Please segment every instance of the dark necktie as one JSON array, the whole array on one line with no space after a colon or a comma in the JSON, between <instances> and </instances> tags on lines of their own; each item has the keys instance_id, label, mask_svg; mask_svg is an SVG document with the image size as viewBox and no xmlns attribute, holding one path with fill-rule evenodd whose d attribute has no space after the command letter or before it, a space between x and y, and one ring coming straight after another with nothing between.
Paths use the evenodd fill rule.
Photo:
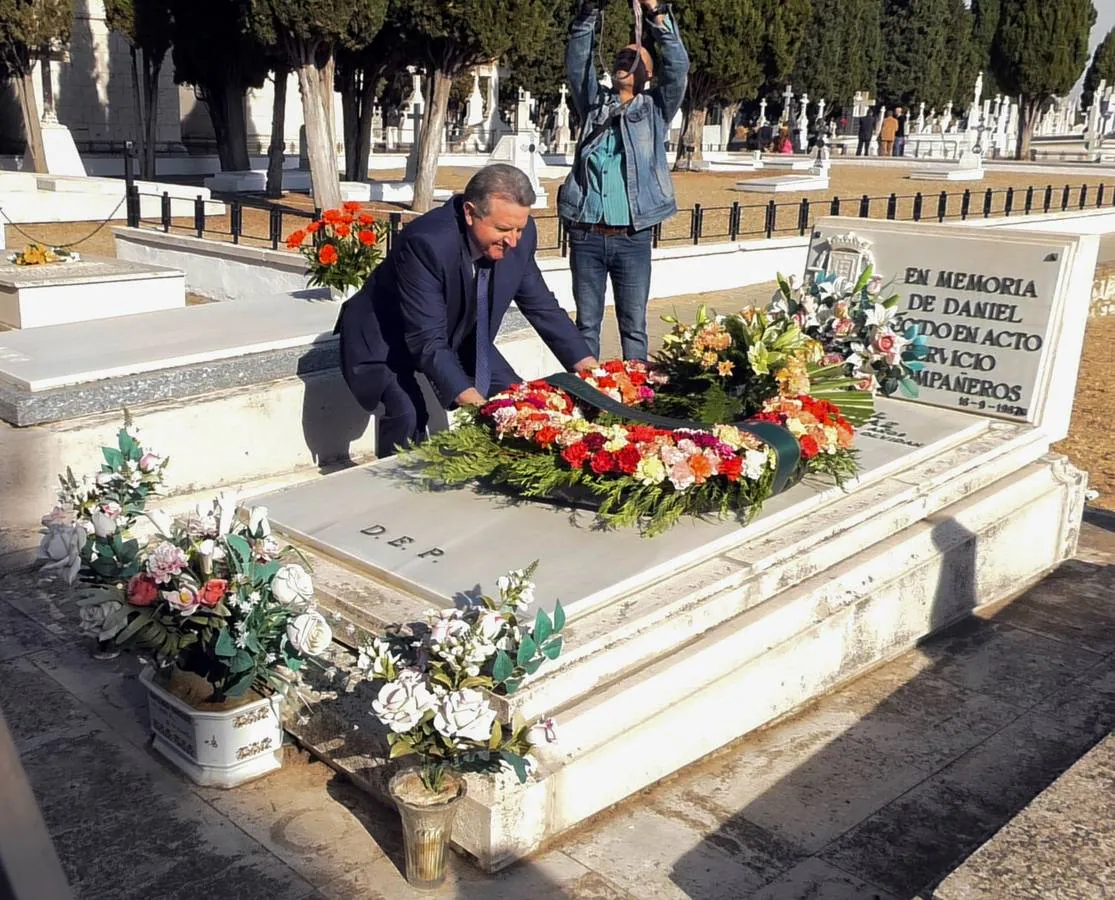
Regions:
<instances>
[{"instance_id":1,"label":"dark necktie","mask_svg":"<svg viewBox=\"0 0 1115 900\"><path fill-rule=\"evenodd\" d=\"M489 354L490 344L490 313L489 290L492 267L481 262L477 269L476 286L477 321L476 328L475 378L475 389L486 398L491 385L491 375Z\"/></svg>"}]
</instances>

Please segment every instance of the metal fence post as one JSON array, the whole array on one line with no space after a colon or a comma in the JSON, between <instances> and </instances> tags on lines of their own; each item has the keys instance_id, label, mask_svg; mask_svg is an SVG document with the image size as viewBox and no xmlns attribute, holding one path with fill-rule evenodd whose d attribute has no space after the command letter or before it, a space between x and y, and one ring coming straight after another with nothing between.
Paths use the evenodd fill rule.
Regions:
<instances>
[{"instance_id":1,"label":"metal fence post","mask_svg":"<svg viewBox=\"0 0 1115 900\"><path fill-rule=\"evenodd\" d=\"M161 223L164 233L169 233L172 221L172 204L169 192L164 191L161 197L160 207Z\"/></svg>"},{"instance_id":2,"label":"metal fence post","mask_svg":"<svg viewBox=\"0 0 1115 900\"><path fill-rule=\"evenodd\" d=\"M841 200L839 196L835 196L831 198L830 209L830 215L835 216L840 216Z\"/></svg>"},{"instance_id":3,"label":"metal fence post","mask_svg":"<svg viewBox=\"0 0 1115 900\"><path fill-rule=\"evenodd\" d=\"M871 199L867 194L863 194L860 201L859 214L859 218L868 218L870 214L870 207Z\"/></svg>"},{"instance_id":4,"label":"metal fence post","mask_svg":"<svg viewBox=\"0 0 1115 900\"><path fill-rule=\"evenodd\" d=\"M696 203L691 211L691 232L690 237L693 244L696 245L700 243L701 217L701 204Z\"/></svg>"},{"instance_id":5,"label":"metal fence post","mask_svg":"<svg viewBox=\"0 0 1115 900\"><path fill-rule=\"evenodd\" d=\"M1034 186L1032 185L1028 187L1026 194L1024 209L1026 215L1030 215L1033 206L1034 192Z\"/></svg>"},{"instance_id":6,"label":"metal fence post","mask_svg":"<svg viewBox=\"0 0 1115 900\"><path fill-rule=\"evenodd\" d=\"M232 238L234 244L239 244L242 230L243 207L240 201L235 200L230 203L230 230Z\"/></svg>"},{"instance_id":7,"label":"metal fence post","mask_svg":"<svg viewBox=\"0 0 1115 900\"><path fill-rule=\"evenodd\" d=\"M1070 186L1066 184L1063 189L1062 196L1061 211L1067 211L1069 204L1071 192Z\"/></svg>"},{"instance_id":8,"label":"metal fence post","mask_svg":"<svg viewBox=\"0 0 1115 900\"><path fill-rule=\"evenodd\" d=\"M986 218L990 217L993 206L994 198L994 192L990 187L985 191L983 207L983 217Z\"/></svg>"},{"instance_id":9,"label":"metal fence post","mask_svg":"<svg viewBox=\"0 0 1115 900\"><path fill-rule=\"evenodd\" d=\"M1014 201L1014 191L1013 187L1007 187L1004 210L1005 216L1009 217L1012 214Z\"/></svg>"},{"instance_id":10,"label":"metal fence post","mask_svg":"<svg viewBox=\"0 0 1115 900\"><path fill-rule=\"evenodd\" d=\"M269 212L268 225L268 236L272 250L277 250L281 239L282 223L282 210L278 207L272 207Z\"/></svg>"},{"instance_id":11,"label":"metal fence post","mask_svg":"<svg viewBox=\"0 0 1115 900\"><path fill-rule=\"evenodd\" d=\"M194 223L196 235L199 239L204 237L205 223L205 203L202 195L196 195L194 205Z\"/></svg>"},{"instance_id":12,"label":"metal fence post","mask_svg":"<svg viewBox=\"0 0 1115 900\"><path fill-rule=\"evenodd\" d=\"M946 190L942 190L939 195L938 200L938 209L937 213L939 222L943 222L947 215L947 211L949 196Z\"/></svg>"},{"instance_id":13,"label":"metal fence post","mask_svg":"<svg viewBox=\"0 0 1115 900\"><path fill-rule=\"evenodd\" d=\"M913 222L920 222L922 216L923 198L921 191L915 194L913 209Z\"/></svg>"},{"instance_id":14,"label":"metal fence post","mask_svg":"<svg viewBox=\"0 0 1115 900\"><path fill-rule=\"evenodd\" d=\"M1101 182L1098 187L1097 194L1096 209L1102 208L1105 196L1105 184Z\"/></svg>"},{"instance_id":15,"label":"metal fence post","mask_svg":"<svg viewBox=\"0 0 1115 900\"><path fill-rule=\"evenodd\" d=\"M1084 210L1087 204L1088 190L1088 185L1086 184L1081 186L1080 192L1079 205L1080 210Z\"/></svg>"},{"instance_id":16,"label":"metal fence post","mask_svg":"<svg viewBox=\"0 0 1115 900\"><path fill-rule=\"evenodd\" d=\"M962 221L966 221L969 215L971 199L971 193L970 189L965 189L962 196L961 211L960 215Z\"/></svg>"},{"instance_id":17,"label":"metal fence post","mask_svg":"<svg viewBox=\"0 0 1115 900\"><path fill-rule=\"evenodd\" d=\"M729 239L734 242L738 239L740 228L740 205L739 201L734 201L730 210L729 227Z\"/></svg>"},{"instance_id":18,"label":"metal fence post","mask_svg":"<svg viewBox=\"0 0 1115 900\"><path fill-rule=\"evenodd\" d=\"M389 216L388 249L392 247L397 236L401 229L401 213L396 212L392 212Z\"/></svg>"},{"instance_id":19,"label":"metal fence post","mask_svg":"<svg viewBox=\"0 0 1115 900\"><path fill-rule=\"evenodd\" d=\"M892 192L888 198L887 204L886 217L889 220L895 220L897 213L897 195Z\"/></svg>"},{"instance_id":20,"label":"metal fence post","mask_svg":"<svg viewBox=\"0 0 1115 900\"><path fill-rule=\"evenodd\" d=\"M1047 185L1045 190L1044 197L1043 212L1047 213L1051 210L1053 189L1051 185Z\"/></svg>"},{"instance_id":21,"label":"metal fence post","mask_svg":"<svg viewBox=\"0 0 1115 900\"><path fill-rule=\"evenodd\" d=\"M767 204L766 213L765 232L768 239L772 237L776 228L777 210L777 204L772 199Z\"/></svg>"},{"instance_id":22,"label":"metal fence post","mask_svg":"<svg viewBox=\"0 0 1115 900\"><path fill-rule=\"evenodd\" d=\"M126 140L124 159L125 191L125 205L126 219L128 227L138 228L140 224L140 206L138 202L138 191L135 183L134 162L134 143Z\"/></svg>"}]
</instances>

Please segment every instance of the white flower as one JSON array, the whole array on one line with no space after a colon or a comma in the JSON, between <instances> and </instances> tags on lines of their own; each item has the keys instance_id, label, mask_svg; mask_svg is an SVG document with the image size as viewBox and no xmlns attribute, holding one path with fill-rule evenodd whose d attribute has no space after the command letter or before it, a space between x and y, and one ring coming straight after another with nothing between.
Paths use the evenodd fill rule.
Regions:
<instances>
[{"instance_id":1,"label":"white flower","mask_svg":"<svg viewBox=\"0 0 1115 900\"><path fill-rule=\"evenodd\" d=\"M164 599L170 607L185 617L193 614L199 608L199 602L194 591L187 587L161 592Z\"/></svg>"},{"instance_id":2,"label":"white flower","mask_svg":"<svg viewBox=\"0 0 1115 900\"><path fill-rule=\"evenodd\" d=\"M438 648L462 637L470 631L469 625L461 617L461 612L456 609L446 609L437 613L432 623L428 640L431 646Z\"/></svg>"},{"instance_id":3,"label":"white flower","mask_svg":"<svg viewBox=\"0 0 1115 900\"><path fill-rule=\"evenodd\" d=\"M249 530L252 536L258 538L268 538L271 534L271 529L268 518L268 511L267 507L261 506L255 506L250 511Z\"/></svg>"},{"instance_id":4,"label":"white flower","mask_svg":"<svg viewBox=\"0 0 1115 900\"><path fill-rule=\"evenodd\" d=\"M506 625L506 619L497 612L491 611L485 611L478 619L476 623L476 629L479 635L485 640L491 642L495 641L499 636Z\"/></svg>"},{"instance_id":5,"label":"white flower","mask_svg":"<svg viewBox=\"0 0 1115 900\"><path fill-rule=\"evenodd\" d=\"M397 681L384 684L372 705L373 712L380 721L393 732L404 733L416 727L428 710L433 707L435 700L421 676L413 677L408 676L414 670L406 670Z\"/></svg>"},{"instance_id":6,"label":"white flower","mask_svg":"<svg viewBox=\"0 0 1115 900\"><path fill-rule=\"evenodd\" d=\"M297 606L303 605L311 600L313 596L313 586L311 578L303 567L297 564L289 564L281 567L276 573L271 583L271 591L276 600L286 605Z\"/></svg>"},{"instance_id":7,"label":"white flower","mask_svg":"<svg viewBox=\"0 0 1115 900\"><path fill-rule=\"evenodd\" d=\"M215 503L215 507L217 515L217 536L224 536L230 532L236 511L238 499L238 493L234 491L223 491L218 494Z\"/></svg>"},{"instance_id":8,"label":"white flower","mask_svg":"<svg viewBox=\"0 0 1115 900\"><path fill-rule=\"evenodd\" d=\"M326 620L317 612L312 610L303 613L294 618L287 626L287 638L295 650L303 655L314 656L324 653L329 647L332 641L332 632Z\"/></svg>"},{"instance_id":9,"label":"white flower","mask_svg":"<svg viewBox=\"0 0 1115 900\"><path fill-rule=\"evenodd\" d=\"M117 532L117 518L99 509L94 509L91 514L90 519L97 537L103 539L109 539Z\"/></svg>"},{"instance_id":10,"label":"white flower","mask_svg":"<svg viewBox=\"0 0 1115 900\"><path fill-rule=\"evenodd\" d=\"M757 480L761 478L764 470L768 464L769 460L766 452L755 450L749 450L744 454L743 461L743 473L746 478L750 480Z\"/></svg>"},{"instance_id":11,"label":"white flower","mask_svg":"<svg viewBox=\"0 0 1115 900\"><path fill-rule=\"evenodd\" d=\"M479 691L472 688L449 692L438 704L433 721L434 728L447 739L458 741L473 741L479 743L485 743L489 740L496 713L484 695Z\"/></svg>"},{"instance_id":12,"label":"white flower","mask_svg":"<svg viewBox=\"0 0 1115 900\"><path fill-rule=\"evenodd\" d=\"M120 601L110 599L99 603L81 606L79 610L80 626L83 633L93 636L100 640L109 639L113 634L104 632L104 627L108 619L125 607Z\"/></svg>"},{"instance_id":13,"label":"white flower","mask_svg":"<svg viewBox=\"0 0 1115 900\"><path fill-rule=\"evenodd\" d=\"M869 327L873 326L880 327L886 326L894 315L894 309L889 309L880 304L874 304L872 308L867 312L865 324Z\"/></svg>"},{"instance_id":14,"label":"white flower","mask_svg":"<svg viewBox=\"0 0 1115 900\"><path fill-rule=\"evenodd\" d=\"M116 477L115 473L111 472L100 472L95 477L95 484L99 487L106 487L112 484Z\"/></svg>"},{"instance_id":15,"label":"white flower","mask_svg":"<svg viewBox=\"0 0 1115 900\"><path fill-rule=\"evenodd\" d=\"M72 586L82 565L81 553L87 540L87 533L83 528L66 524L55 524L49 526L42 538L38 550L38 558L46 561L42 567L44 571L59 570L66 582Z\"/></svg>"},{"instance_id":16,"label":"white flower","mask_svg":"<svg viewBox=\"0 0 1115 900\"><path fill-rule=\"evenodd\" d=\"M371 645L360 646L357 667L372 679L389 679L394 673L401 661L400 657L392 651L391 646L385 641L379 638L375 638Z\"/></svg>"},{"instance_id":17,"label":"white flower","mask_svg":"<svg viewBox=\"0 0 1115 900\"><path fill-rule=\"evenodd\" d=\"M547 718L534 725L528 730L527 739L531 746L538 746L544 743L554 743L558 740L557 735L556 724L552 718Z\"/></svg>"}]
</instances>

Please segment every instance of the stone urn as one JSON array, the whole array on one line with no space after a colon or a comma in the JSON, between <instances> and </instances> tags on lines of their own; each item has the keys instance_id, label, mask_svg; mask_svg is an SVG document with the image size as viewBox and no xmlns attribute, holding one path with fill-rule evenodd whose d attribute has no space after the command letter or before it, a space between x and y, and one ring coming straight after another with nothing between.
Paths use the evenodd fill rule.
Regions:
<instances>
[{"instance_id":1,"label":"stone urn","mask_svg":"<svg viewBox=\"0 0 1115 900\"><path fill-rule=\"evenodd\" d=\"M466 785L462 776L453 772L446 772L442 789L435 794L424 785L418 768L407 768L395 774L388 783L388 790L399 810L403 827L406 879L411 886L420 889L434 889L443 884L446 877L448 861L448 846L459 804L466 794Z\"/></svg>"}]
</instances>

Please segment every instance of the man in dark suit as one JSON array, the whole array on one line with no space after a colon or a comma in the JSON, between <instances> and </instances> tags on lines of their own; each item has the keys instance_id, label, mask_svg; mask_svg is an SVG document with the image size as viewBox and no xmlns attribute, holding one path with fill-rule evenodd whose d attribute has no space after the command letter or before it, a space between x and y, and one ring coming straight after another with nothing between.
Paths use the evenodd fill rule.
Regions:
<instances>
[{"instance_id":1,"label":"man in dark suit","mask_svg":"<svg viewBox=\"0 0 1115 900\"><path fill-rule=\"evenodd\" d=\"M377 455L388 456L399 446L425 438L428 415L416 373L426 376L443 407L484 404L488 397L521 380L493 344L512 300L565 368L578 371L598 365L581 335L545 283L535 260L537 232L529 211L536 198L528 177L515 167L499 164L486 167L472 178L461 195L410 223L363 288L344 304L337 324L343 377L361 406L372 413L382 404L384 410L377 420Z\"/></svg>"}]
</instances>

